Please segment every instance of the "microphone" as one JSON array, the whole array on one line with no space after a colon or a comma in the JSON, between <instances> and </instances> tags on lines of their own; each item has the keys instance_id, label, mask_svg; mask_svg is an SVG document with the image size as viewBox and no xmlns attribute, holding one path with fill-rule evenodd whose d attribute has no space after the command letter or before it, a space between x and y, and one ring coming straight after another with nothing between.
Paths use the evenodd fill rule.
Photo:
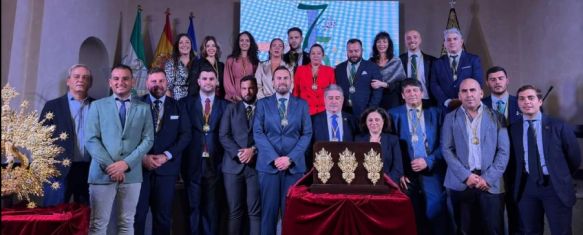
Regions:
<instances>
[{"instance_id":1,"label":"microphone","mask_svg":"<svg viewBox=\"0 0 583 235\"><path fill-rule=\"evenodd\" d=\"M544 96L543 97L542 101L543 99L543 101L546 100L546 99L552 90L553 90L554 86L551 85Z\"/></svg>"}]
</instances>

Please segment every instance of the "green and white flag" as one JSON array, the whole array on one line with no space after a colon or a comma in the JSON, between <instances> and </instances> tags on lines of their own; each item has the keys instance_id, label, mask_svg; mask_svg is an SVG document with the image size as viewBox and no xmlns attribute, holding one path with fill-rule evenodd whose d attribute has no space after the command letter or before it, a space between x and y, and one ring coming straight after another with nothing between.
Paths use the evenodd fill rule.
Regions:
<instances>
[{"instance_id":1,"label":"green and white flag","mask_svg":"<svg viewBox=\"0 0 583 235\"><path fill-rule=\"evenodd\" d=\"M130 67L132 71L135 83L132 93L140 96L148 93L146 88L147 70L146 65L144 48L144 44L143 40L141 36L141 14L142 10L140 6L138 6L137 14L132 32L130 41L130 45L126 54L122 59L122 63Z\"/></svg>"}]
</instances>

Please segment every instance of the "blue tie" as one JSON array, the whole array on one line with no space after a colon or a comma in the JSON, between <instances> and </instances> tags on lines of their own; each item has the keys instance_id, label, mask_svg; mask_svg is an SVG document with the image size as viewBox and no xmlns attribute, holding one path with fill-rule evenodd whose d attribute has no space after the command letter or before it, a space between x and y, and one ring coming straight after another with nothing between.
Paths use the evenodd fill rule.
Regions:
<instances>
[{"instance_id":1,"label":"blue tie","mask_svg":"<svg viewBox=\"0 0 583 235\"><path fill-rule=\"evenodd\" d=\"M497 104L497 109L496 107L497 111L501 114L504 115L505 111L505 106L504 102L505 101L499 100L495 103Z\"/></svg>"},{"instance_id":2,"label":"blue tie","mask_svg":"<svg viewBox=\"0 0 583 235\"><path fill-rule=\"evenodd\" d=\"M337 114L334 114L331 116L332 120L332 129L333 139L334 137L337 141L341 141L340 136L340 132L338 122L337 120L338 116Z\"/></svg>"},{"instance_id":3,"label":"blue tie","mask_svg":"<svg viewBox=\"0 0 583 235\"><path fill-rule=\"evenodd\" d=\"M285 118L286 108L286 104L284 103L288 100L285 98L279 98L279 104L278 108L280 117L282 120Z\"/></svg>"},{"instance_id":4,"label":"blue tie","mask_svg":"<svg viewBox=\"0 0 583 235\"><path fill-rule=\"evenodd\" d=\"M126 113L126 109L125 102L129 102L129 99L123 100L116 98L121 104L119 110L119 116L121 123L122 129L123 129L125 125Z\"/></svg>"},{"instance_id":5,"label":"blue tie","mask_svg":"<svg viewBox=\"0 0 583 235\"><path fill-rule=\"evenodd\" d=\"M418 110L416 109L410 109L410 111L412 119L412 125L414 132L417 136L417 141L412 141L413 148L414 152L414 158L422 157L426 157L427 155L426 149L425 146L425 137L423 133L418 115L417 116Z\"/></svg>"}]
</instances>

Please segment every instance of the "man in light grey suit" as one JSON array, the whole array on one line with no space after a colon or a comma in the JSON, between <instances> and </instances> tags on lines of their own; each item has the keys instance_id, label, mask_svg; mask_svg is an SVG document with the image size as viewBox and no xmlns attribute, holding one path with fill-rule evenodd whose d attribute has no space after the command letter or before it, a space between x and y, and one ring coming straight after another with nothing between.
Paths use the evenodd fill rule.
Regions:
<instances>
[{"instance_id":1,"label":"man in light grey suit","mask_svg":"<svg viewBox=\"0 0 583 235\"><path fill-rule=\"evenodd\" d=\"M461 101L462 106L447 114L443 123L441 143L442 153L448 165L444 184L448 191L453 209L453 214L457 231L456 234L503 234L503 221L504 189L502 176L509 160L509 139L505 125L500 123L498 114L482 103L483 92L477 80L469 78L461 82L458 96Z\"/></svg>"},{"instance_id":2,"label":"man in light grey suit","mask_svg":"<svg viewBox=\"0 0 583 235\"><path fill-rule=\"evenodd\" d=\"M118 216L117 229L119 234L133 234L134 217L141 187L142 177L142 158L151 148L154 140L153 123L149 105L130 95L133 81L131 68L125 65L118 65L113 67L109 81L109 85L113 92L112 96L95 101L90 109L86 123L86 142L85 146L92 158L88 178L91 210L89 234L107 234L107 229L113 204L117 206Z\"/></svg>"}]
</instances>

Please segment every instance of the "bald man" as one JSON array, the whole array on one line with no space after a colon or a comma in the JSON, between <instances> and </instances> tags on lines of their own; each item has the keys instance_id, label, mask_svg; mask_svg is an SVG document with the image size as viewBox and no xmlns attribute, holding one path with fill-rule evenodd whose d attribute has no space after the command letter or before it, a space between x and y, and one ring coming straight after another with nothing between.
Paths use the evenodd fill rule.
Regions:
<instances>
[{"instance_id":1,"label":"bald man","mask_svg":"<svg viewBox=\"0 0 583 235\"><path fill-rule=\"evenodd\" d=\"M503 222L504 190L502 177L509 159L509 140L507 130L504 123L500 123L499 113L482 104L483 92L478 81L472 78L468 78L460 83L458 98L462 105L446 115L442 130L441 146L443 156L448 166L444 184L451 199L454 219L457 229L456 234L503 234Z\"/></svg>"},{"instance_id":2,"label":"bald man","mask_svg":"<svg viewBox=\"0 0 583 235\"><path fill-rule=\"evenodd\" d=\"M421 34L416 30L409 30L404 35L404 39L407 52L400 55L400 58L408 78L413 78L418 80L421 84L423 93L422 102L425 107L436 105L435 97L430 93L429 84L431 72L430 70L433 62L436 58L423 52L421 48L422 40Z\"/></svg>"}]
</instances>

